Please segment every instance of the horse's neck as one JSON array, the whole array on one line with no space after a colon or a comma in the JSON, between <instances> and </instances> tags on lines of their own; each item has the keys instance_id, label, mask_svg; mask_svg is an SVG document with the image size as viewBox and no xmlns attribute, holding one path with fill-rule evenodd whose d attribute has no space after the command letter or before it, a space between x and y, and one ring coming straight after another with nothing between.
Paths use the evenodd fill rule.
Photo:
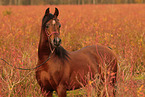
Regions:
<instances>
[{"instance_id":1,"label":"horse's neck","mask_svg":"<svg viewBox=\"0 0 145 97\"><path fill-rule=\"evenodd\" d=\"M38 55L39 59L43 59L41 58L45 59L43 58L49 56L51 52L50 47L50 45L47 38L46 34L42 31L40 37L39 45L38 50Z\"/></svg>"}]
</instances>

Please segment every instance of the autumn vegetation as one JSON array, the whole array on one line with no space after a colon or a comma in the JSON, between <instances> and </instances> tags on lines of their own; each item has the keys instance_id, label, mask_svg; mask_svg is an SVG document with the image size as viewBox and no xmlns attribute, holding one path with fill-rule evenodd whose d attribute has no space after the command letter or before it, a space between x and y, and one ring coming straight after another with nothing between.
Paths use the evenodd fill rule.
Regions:
<instances>
[{"instance_id":1,"label":"autumn vegetation","mask_svg":"<svg viewBox=\"0 0 145 97\"><path fill-rule=\"evenodd\" d=\"M50 7L52 13L54 12L54 8L57 7L60 11L59 19L61 23L61 32L62 46L69 51L74 51L86 46L96 44L100 44L105 45L111 48L116 54L118 58L118 64L117 89L117 97L145 97L145 41L145 5L141 4L119 5L61 5L53 6L55 5L35 6L0 6L0 58L3 58L13 65L13 66L25 68L32 68L36 66L37 62L37 58L38 44L40 35L41 23L42 18L46 9L46 8ZM0 59L0 97L43 97L40 91L40 87L37 83L35 76L35 70L30 71L26 71L15 69L8 65ZM67 92L67 97L96 97L97 93L91 85L92 81L91 80L89 86L85 86L81 89ZM57 95L54 91L54 97ZM98 87L98 84L95 85Z\"/></svg>"}]
</instances>

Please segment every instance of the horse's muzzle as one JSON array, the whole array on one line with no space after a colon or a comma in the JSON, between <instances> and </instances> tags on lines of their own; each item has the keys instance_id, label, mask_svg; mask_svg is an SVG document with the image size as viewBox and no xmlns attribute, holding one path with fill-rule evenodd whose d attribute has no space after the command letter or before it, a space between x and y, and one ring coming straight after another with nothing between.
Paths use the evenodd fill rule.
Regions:
<instances>
[{"instance_id":1,"label":"horse's muzzle","mask_svg":"<svg viewBox=\"0 0 145 97\"><path fill-rule=\"evenodd\" d=\"M61 39L57 37L55 37L53 41L54 46L58 47L58 45L59 47L61 43Z\"/></svg>"}]
</instances>

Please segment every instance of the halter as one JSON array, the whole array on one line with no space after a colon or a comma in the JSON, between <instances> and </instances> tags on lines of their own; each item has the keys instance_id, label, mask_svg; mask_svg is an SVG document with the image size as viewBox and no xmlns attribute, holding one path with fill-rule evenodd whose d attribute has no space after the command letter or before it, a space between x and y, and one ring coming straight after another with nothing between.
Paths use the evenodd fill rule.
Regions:
<instances>
[{"instance_id":1,"label":"halter","mask_svg":"<svg viewBox=\"0 0 145 97\"><path fill-rule=\"evenodd\" d=\"M57 32L53 32L50 34L48 34L48 32L45 28L45 32L48 38L48 42L50 39L51 35L56 34L60 34ZM50 42L49 41L49 46L52 54L54 52L55 48L52 49Z\"/></svg>"},{"instance_id":2,"label":"halter","mask_svg":"<svg viewBox=\"0 0 145 97\"><path fill-rule=\"evenodd\" d=\"M57 32L53 32L50 34L49 35L47 31L45 31L48 38L51 38L49 37L53 34L60 34Z\"/></svg>"},{"instance_id":3,"label":"halter","mask_svg":"<svg viewBox=\"0 0 145 97\"><path fill-rule=\"evenodd\" d=\"M3 61L10 66L16 69L25 70L32 70L36 69L46 63L51 57L51 56L53 53L55 49L54 47L52 51L52 49L49 41L50 51L51 49L51 51L48 57L44 62L37 66L33 68L20 68L12 65L5 60L6 59L0 58L0 60L2 60ZM49 35L48 33L46 33L48 37L48 41L50 37L50 36L55 33L57 32L54 32Z\"/></svg>"},{"instance_id":4,"label":"halter","mask_svg":"<svg viewBox=\"0 0 145 97\"><path fill-rule=\"evenodd\" d=\"M36 69L46 63L51 57L51 56L53 53L55 49L54 47L52 51L52 49L50 43L49 41L49 43L51 52L48 57L44 62L37 66L33 68L21 68L14 66L10 64L4 59L0 57L0 60L4 61L5 63L12 67L16 69L25 70L32 70ZM48 34L47 30L46 33L46 34L48 38L48 41L51 35L57 33L58 34L60 33L55 32L50 33L52 34Z\"/></svg>"},{"instance_id":5,"label":"halter","mask_svg":"<svg viewBox=\"0 0 145 97\"><path fill-rule=\"evenodd\" d=\"M0 58L0 60L2 60L3 61L10 66L16 69L23 70L32 70L36 69L44 64L51 58L52 52L51 52L49 56L44 62L37 66L33 68L20 68L12 65L5 60L6 59Z\"/></svg>"}]
</instances>

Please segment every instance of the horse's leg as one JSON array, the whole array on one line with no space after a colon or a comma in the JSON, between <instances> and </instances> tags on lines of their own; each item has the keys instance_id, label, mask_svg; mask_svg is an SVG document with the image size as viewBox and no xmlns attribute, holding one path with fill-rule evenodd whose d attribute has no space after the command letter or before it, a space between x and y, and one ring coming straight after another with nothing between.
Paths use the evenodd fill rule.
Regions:
<instances>
[{"instance_id":1,"label":"horse's leg","mask_svg":"<svg viewBox=\"0 0 145 97\"><path fill-rule=\"evenodd\" d=\"M47 86L42 86L41 84L41 91L43 96L46 97L52 97L53 91L50 91Z\"/></svg>"},{"instance_id":2,"label":"horse's leg","mask_svg":"<svg viewBox=\"0 0 145 97\"><path fill-rule=\"evenodd\" d=\"M64 85L60 85L57 87L57 91L58 97L66 97L66 87L65 89Z\"/></svg>"},{"instance_id":3,"label":"horse's leg","mask_svg":"<svg viewBox=\"0 0 145 97\"><path fill-rule=\"evenodd\" d=\"M108 94L112 97L117 97L115 96L116 92L116 76L117 78L116 72L114 72L112 73L114 74L109 76L109 80L107 81L111 82L109 85L108 89L110 93Z\"/></svg>"},{"instance_id":4,"label":"horse's leg","mask_svg":"<svg viewBox=\"0 0 145 97\"><path fill-rule=\"evenodd\" d=\"M113 82L112 80L113 86L113 96L116 97L117 85L117 61L115 65L115 70L113 71L114 73Z\"/></svg>"},{"instance_id":5,"label":"horse's leg","mask_svg":"<svg viewBox=\"0 0 145 97\"><path fill-rule=\"evenodd\" d=\"M49 91L44 88L42 89L41 90L41 91L44 97L52 97L53 91Z\"/></svg>"},{"instance_id":6,"label":"horse's leg","mask_svg":"<svg viewBox=\"0 0 145 97\"><path fill-rule=\"evenodd\" d=\"M116 87L117 73L117 60L114 60L111 65L111 69L109 70L111 70L111 74L109 75L110 79L109 81L111 82L110 85L110 91L111 89L110 93L111 91L111 96L114 97L116 96Z\"/></svg>"},{"instance_id":7,"label":"horse's leg","mask_svg":"<svg viewBox=\"0 0 145 97\"><path fill-rule=\"evenodd\" d=\"M113 86L113 96L115 97L116 95L116 91L117 87L116 84L116 80L117 74L115 74L115 78L113 78L113 84L112 82Z\"/></svg>"},{"instance_id":8,"label":"horse's leg","mask_svg":"<svg viewBox=\"0 0 145 97\"><path fill-rule=\"evenodd\" d=\"M47 95L46 93L46 97L52 97L53 91L49 91Z\"/></svg>"}]
</instances>

